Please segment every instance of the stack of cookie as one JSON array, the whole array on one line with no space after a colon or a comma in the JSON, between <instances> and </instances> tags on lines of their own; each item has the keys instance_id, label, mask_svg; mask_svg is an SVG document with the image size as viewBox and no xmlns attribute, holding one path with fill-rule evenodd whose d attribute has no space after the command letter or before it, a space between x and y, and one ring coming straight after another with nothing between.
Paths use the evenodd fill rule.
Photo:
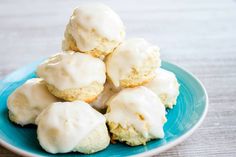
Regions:
<instances>
[{"instance_id":1,"label":"stack of cookie","mask_svg":"<svg viewBox=\"0 0 236 157\"><path fill-rule=\"evenodd\" d=\"M66 27L62 47L63 51L52 56L39 65L36 72L39 78L33 78L14 91L8 98L9 117L14 122L21 125L34 124L38 126L37 131L39 143L47 152L54 153L79 152L88 154L96 152L106 148L110 142L110 136L112 141L118 140L132 146L141 145L152 139L164 138L163 124L167 121L165 115L165 107L172 108L176 101L179 91L179 85L174 74L161 68L160 49L141 38L125 39L125 29L123 23L118 15L107 6L100 4L81 5L75 9Z\"/></svg>"}]
</instances>

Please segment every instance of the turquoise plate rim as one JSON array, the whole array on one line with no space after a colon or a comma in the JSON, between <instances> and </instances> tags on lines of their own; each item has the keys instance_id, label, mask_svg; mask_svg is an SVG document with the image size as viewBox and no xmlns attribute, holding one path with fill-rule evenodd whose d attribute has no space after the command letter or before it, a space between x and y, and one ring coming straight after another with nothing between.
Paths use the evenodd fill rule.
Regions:
<instances>
[{"instance_id":1,"label":"turquoise plate rim","mask_svg":"<svg viewBox=\"0 0 236 157\"><path fill-rule=\"evenodd\" d=\"M184 68L181 67L177 65L166 61L162 61L171 66L176 67L181 70L185 72L193 78L199 85L202 89L204 93L206 100L205 107L203 112L201 116L194 126L182 135L176 139L164 145L153 149L146 152L144 152L131 156L141 157L145 156L149 156L163 152L179 144L192 135L195 130L199 127L205 118L207 113L208 109L209 100L207 92L202 82L193 74ZM17 147L13 146L2 139L0 137L0 145L1 145L7 149L19 155L25 156L36 157L41 157L40 155L36 155L32 153L30 153ZM8 75L2 80L0 80L0 85L4 80L11 79L12 74L15 74L21 71L22 68L27 67L32 67L31 69L36 67L42 60L40 60L27 65L19 69L14 71Z\"/></svg>"}]
</instances>

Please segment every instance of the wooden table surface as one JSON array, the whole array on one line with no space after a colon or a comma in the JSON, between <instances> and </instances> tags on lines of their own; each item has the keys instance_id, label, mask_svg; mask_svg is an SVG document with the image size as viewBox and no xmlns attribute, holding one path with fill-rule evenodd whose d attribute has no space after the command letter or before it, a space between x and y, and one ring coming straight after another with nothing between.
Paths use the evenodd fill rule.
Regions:
<instances>
[{"instance_id":1,"label":"wooden table surface","mask_svg":"<svg viewBox=\"0 0 236 157\"><path fill-rule=\"evenodd\" d=\"M172 157L196 157L203 156L205 157L218 156L236 157L236 0L230 0L142 0L138 1L134 0L125 1L109 0L102 1L111 6L121 17L126 25L127 37L143 37L161 47L161 53L162 59L170 61L179 65L187 69L197 76L204 84L208 92L210 101L208 114L205 120L199 129L189 138L181 144L159 155L161 157L167 156ZM72 10L80 2L69 0L51 0L50 2L45 0L36 1L24 0L19 1L7 0L0 0L0 80L8 74L20 67L40 58L59 52L64 29ZM9 157L17 156L15 154L0 146L0 156Z\"/></svg>"}]
</instances>

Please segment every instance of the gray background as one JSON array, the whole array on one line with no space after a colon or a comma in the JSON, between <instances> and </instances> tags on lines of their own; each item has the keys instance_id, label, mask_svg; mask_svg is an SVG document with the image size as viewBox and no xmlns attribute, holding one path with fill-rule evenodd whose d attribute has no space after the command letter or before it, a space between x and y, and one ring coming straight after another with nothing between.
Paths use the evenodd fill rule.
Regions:
<instances>
[{"instance_id":1,"label":"gray background","mask_svg":"<svg viewBox=\"0 0 236 157\"><path fill-rule=\"evenodd\" d=\"M161 154L160 156L187 156L195 157L202 156L226 156L231 157L236 156L236 1L230 0L142 0L138 1L134 0L121 1L115 0L104 0L103 2L111 6L121 17L126 25L127 37L143 37L161 47L161 54L162 59L178 64L187 69L197 76L204 84L208 92L210 101L208 114L201 127L189 138L181 144ZM0 0L0 79L16 69L38 59L60 51L60 46L65 26L71 13L73 8L82 1L60 0L53 0L49 1L43 0L38 1L22 0ZM0 146L0 156L10 157L15 155Z\"/></svg>"}]
</instances>

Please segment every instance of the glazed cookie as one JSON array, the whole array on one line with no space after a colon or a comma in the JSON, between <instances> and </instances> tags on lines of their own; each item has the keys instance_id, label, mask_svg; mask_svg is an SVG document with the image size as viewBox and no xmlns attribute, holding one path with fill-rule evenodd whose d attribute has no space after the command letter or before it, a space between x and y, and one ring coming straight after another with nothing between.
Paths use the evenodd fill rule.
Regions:
<instances>
[{"instance_id":1,"label":"glazed cookie","mask_svg":"<svg viewBox=\"0 0 236 157\"><path fill-rule=\"evenodd\" d=\"M166 121L165 112L165 108L158 97L150 90L145 87L140 86L140 87L131 88L127 88L122 90L116 95L109 99L107 103L108 107L107 112L105 116L107 120L107 124L108 124L111 135L112 140L117 140L125 143L131 146L141 145L145 145L148 140L159 138L163 138L164 136L163 126Z\"/></svg>"},{"instance_id":2,"label":"glazed cookie","mask_svg":"<svg viewBox=\"0 0 236 157\"><path fill-rule=\"evenodd\" d=\"M109 78L113 83L116 87L134 87L142 85L147 82L148 82L154 78L156 68L160 66L161 63L159 51L159 48L150 44L146 41L144 39L138 38L133 38L135 39L130 39L125 41L115 49L115 51L111 54L110 54L106 60L106 64L107 74Z\"/></svg>"},{"instance_id":3,"label":"glazed cookie","mask_svg":"<svg viewBox=\"0 0 236 157\"><path fill-rule=\"evenodd\" d=\"M58 97L68 101L81 100L88 102L92 101L101 93L103 89L103 85L106 79L105 70L105 64L99 59L83 53L77 53L69 52L67 53L60 53L56 55L51 57L45 61L38 67L37 71L37 75L45 80L48 88L51 93Z\"/></svg>"},{"instance_id":4,"label":"glazed cookie","mask_svg":"<svg viewBox=\"0 0 236 157\"><path fill-rule=\"evenodd\" d=\"M106 103L110 97L119 92L121 90L119 89L114 87L114 86L108 79L106 83L105 83L103 92L99 94L99 95L96 100L91 103L91 106L100 112L104 113L106 111L107 107Z\"/></svg>"},{"instance_id":5,"label":"glazed cookie","mask_svg":"<svg viewBox=\"0 0 236 157\"><path fill-rule=\"evenodd\" d=\"M27 81L21 86L19 87L8 97L7 106L9 110L9 116L10 120L14 122L23 126L24 125L31 124L35 124L35 120L39 113L49 105L54 102L60 101L59 100L59 99L52 95L48 90L45 83L42 79L38 78L34 78Z\"/></svg>"},{"instance_id":6,"label":"glazed cookie","mask_svg":"<svg viewBox=\"0 0 236 157\"><path fill-rule=\"evenodd\" d=\"M174 73L171 72L163 69L162 68L158 68L157 70L156 68L156 75L154 79L145 85L148 88L154 92L161 100L164 105L169 108L173 108L173 104L174 106L176 103L177 98L179 94L179 85Z\"/></svg>"},{"instance_id":7,"label":"glazed cookie","mask_svg":"<svg viewBox=\"0 0 236 157\"><path fill-rule=\"evenodd\" d=\"M78 152L88 154L96 152L104 149L110 144L110 139L107 128L105 124L106 120L104 116L95 110L88 104L84 102L80 101L76 101L72 102L65 102L53 103L40 114L36 120L37 125L38 123L37 133L39 142L43 149L53 154L57 153Z\"/></svg>"},{"instance_id":8,"label":"glazed cookie","mask_svg":"<svg viewBox=\"0 0 236 157\"><path fill-rule=\"evenodd\" d=\"M70 50L82 52L90 54L96 57L102 58L113 51L123 40L125 36L125 32L123 23L118 15L111 9L109 7L102 4L88 4L86 5L82 5L76 8L71 16L66 28L64 35L64 39L62 43L62 49L66 51Z\"/></svg>"}]
</instances>

